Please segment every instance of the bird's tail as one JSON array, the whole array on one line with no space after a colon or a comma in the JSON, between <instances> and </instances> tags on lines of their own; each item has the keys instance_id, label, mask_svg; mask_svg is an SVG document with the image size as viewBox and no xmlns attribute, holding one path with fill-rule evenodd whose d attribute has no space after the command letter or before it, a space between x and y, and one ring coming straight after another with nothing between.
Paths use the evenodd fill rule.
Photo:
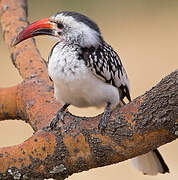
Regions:
<instances>
[{"instance_id":1,"label":"bird's tail","mask_svg":"<svg viewBox=\"0 0 178 180\"><path fill-rule=\"evenodd\" d=\"M154 150L149 152L145 154L144 154L132 159L131 160L136 169L137 169L143 173L143 174L150 175L155 175L159 173L165 174L163 173L169 173L169 169L162 157L158 150L156 149Z\"/></svg>"}]
</instances>

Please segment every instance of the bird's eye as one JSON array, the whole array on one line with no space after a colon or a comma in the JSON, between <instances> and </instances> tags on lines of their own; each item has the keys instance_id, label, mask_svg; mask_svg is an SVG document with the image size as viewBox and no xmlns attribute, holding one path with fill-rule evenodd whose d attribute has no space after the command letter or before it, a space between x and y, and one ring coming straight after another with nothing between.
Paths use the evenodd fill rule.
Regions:
<instances>
[{"instance_id":1,"label":"bird's eye","mask_svg":"<svg viewBox=\"0 0 178 180\"><path fill-rule=\"evenodd\" d=\"M64 27L65 26L61 23L58 23L57 26L59 29L63 29Z\"/></svg>"}]
</instances>

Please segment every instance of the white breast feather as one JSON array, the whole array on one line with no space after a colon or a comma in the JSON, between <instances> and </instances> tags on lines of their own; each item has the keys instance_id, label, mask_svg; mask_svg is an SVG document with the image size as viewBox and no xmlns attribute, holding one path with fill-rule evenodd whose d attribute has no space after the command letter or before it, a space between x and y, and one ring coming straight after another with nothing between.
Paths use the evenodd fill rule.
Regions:
<instances>
[{"instance_id":1,"label":"white breast feather","mask_svg":"<svg viewBox=\"0 0 178 180\"><path fill-rule=\"evenodd\" d=\"M68 103L79 107L98 106L102 106L106 103L110 101L114 108L119 102L120 98L119 93L117 88L109 84L105 83L90 72L86 66L83 60L78 60L77 53L74 46L73 47L65 46L63 42L61 42L54 48L49 60L48 71L49 75L54 82L55 92L55 96L58 101L63 104Z\"/></svg>"}]
</instances>

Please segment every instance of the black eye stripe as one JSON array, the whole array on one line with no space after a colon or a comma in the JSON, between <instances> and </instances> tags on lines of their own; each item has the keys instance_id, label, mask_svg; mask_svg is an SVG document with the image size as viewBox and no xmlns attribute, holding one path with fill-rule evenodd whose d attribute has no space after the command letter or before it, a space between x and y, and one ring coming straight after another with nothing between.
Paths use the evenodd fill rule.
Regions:
<instances>
[{"instance_id":1,"label":"black eye stripe","mask_svg":"<svg viewBox=\"0 0 178 180\"><path fill-rule=\"evenodd\" d=\"M58 23L57 26L59 29L63 29L64 27L65 26L61 23Z\"/></svg>"}]
</instances>

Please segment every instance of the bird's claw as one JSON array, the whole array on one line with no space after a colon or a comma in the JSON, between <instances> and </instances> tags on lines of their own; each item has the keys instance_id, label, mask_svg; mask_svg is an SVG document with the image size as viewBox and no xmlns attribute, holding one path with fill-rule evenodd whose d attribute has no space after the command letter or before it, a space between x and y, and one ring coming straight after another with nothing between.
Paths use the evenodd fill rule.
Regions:
<instances>
[{"instance_id":1,"label":"bird's claw","mask_svg":"<svg viewBox=\"0 0 178 180\"><path fill-rule=\"evenodd\" d=\"M63 113L61 112L59 113L56 114L56 115L52 120L50 124L50 127L52 130L55 129L59 120L64 124L65 124L64 119L64 111Z\"/></svg>"},{"instance_id":2,"label":"bird's claw","mask_svg":"<svg viewBox=\"0 0 178 180\"><path fill-rule=\"evenodd\" d=\"M58 121L57 117L53 118L50 124L50 128L53 130L56 126Z\"/></svg>"},{"instance_id":3,"label":"bird's claw","mask_svg":"<svg viewBox=\"0 0 178 180\"><path fill-rule=\"evenodd\" d=\"M98 128L101 132L101 134L105 133L105 129L106 129L109 117L102 116L102 117L99 122L98 127Z\"/></svg>"},{"instance_id":4,"label":"bird's claw","mask_svg":"<svg viewBox=\"0 0 178 180\"><path fill-rule=\"evenodd\" d=\"M64 116L66 112L65 113L66 108L71 104L64 104L62 107L57 113L55 118L53 118L50 124L50 127L52 130L56 127L59 120L64 124L65 124L64 120Z\"/></svg>"},{"instance_id":5,"label":"bird's claw","mask_svg":"<svg viewBox=\"0 0 178 180\"><path fill-rule=\"evenodd\" d=\"M106 132L105 131L106 127L101 125L98 125L98 128L102 135Z\"/></svg>"}]
</instances>

